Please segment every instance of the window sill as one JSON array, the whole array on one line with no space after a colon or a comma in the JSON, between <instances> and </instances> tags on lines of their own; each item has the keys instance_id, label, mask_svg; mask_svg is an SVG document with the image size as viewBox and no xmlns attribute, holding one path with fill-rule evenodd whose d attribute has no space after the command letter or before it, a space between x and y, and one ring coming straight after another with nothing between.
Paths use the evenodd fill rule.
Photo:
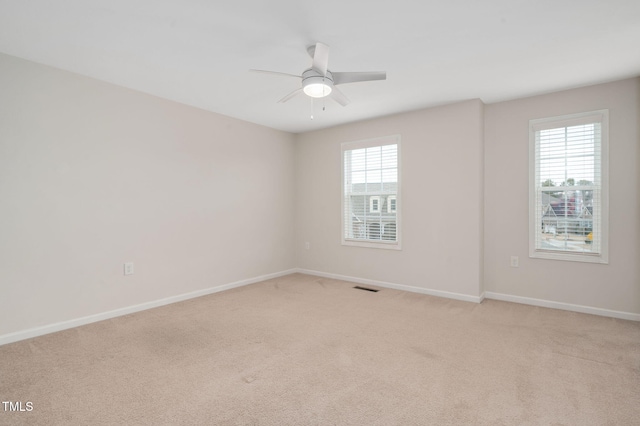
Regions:
<instances>
[{"instance_id":1,"label":"window sill","mask_svg":"<svg viewBox=\"0 0 640 426\"><path fill-rule=\"evenodd\" d=\"M343 240L341 245L347 246L351 246L360 247L381 249L394 250L401 250L401 246L399 242L377 242L364 240Z\"/></svg>"},{"instance_id":2,"label":"window sill","mask_svg":"<svg viewBox=\"0 0 640 426\"><path fill-rule=\"evenodd\" d=\"M534 258L551 260L568 261L590 263L608 264L608 257L603 254L572 253L546 250L535 250L530 252L529 257Z\"/></svg>"}]
</instances>

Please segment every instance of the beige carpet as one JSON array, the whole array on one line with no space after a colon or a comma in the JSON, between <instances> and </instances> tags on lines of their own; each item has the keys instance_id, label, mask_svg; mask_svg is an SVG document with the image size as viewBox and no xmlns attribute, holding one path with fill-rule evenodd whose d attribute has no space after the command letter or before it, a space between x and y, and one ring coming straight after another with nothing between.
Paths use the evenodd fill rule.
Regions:
<instances>
[{"instance_id":1,"label":"beige carpet","mask_svg":"<svg viewBox=\"0 0 640 426\"><path fill-rule=\"evenodd\" d=\"M0 424L87 425L174 425L592 425L640 425L640 323L489 300L475 304L386 289L375 293L354 289L352 283L297 274L0 347L0 400L32 402L33 411L9 412L0 405Z\"/></svg>"}]
</instances>

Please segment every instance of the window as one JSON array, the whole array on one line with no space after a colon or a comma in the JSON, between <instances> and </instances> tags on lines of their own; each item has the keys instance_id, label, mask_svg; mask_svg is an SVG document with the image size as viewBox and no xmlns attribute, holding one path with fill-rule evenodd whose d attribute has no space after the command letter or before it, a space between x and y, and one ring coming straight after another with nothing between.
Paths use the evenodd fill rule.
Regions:
<instances>
[{"instance_id":1,"label":"window","mask_svg":"<svg viewBox=\"0 0 640 426\"><path fill-rule=\"evenodd\" d=\"M380 196L371 196L370 199L370 212L373 213L379 213L380 211Z\"/></svg>"},{"instance_id":2,"label":"window","mask_svg":"<svg viewBox=\"0 0 640 426\"><path fill-rule=\"evenodd\" d=\"M608 173L607 164L608 142L608 110L591 112L530 121L530 257L600 263L608 263Z\"/></svg>"},{"instance_id":3,"label":"window","mask_svg":"<svg viewBox=\"0 0 640 426\"><path fill-rule=\"evenodd\" d=\"M342 244L381 248L400 249L400 236L399 211L400 205L399 154L400 136L387 137L342 144L343 186L342 221Z\"/></svg>"},{"instance_id":4,"label":"window","mask_svg":"<svg viewBox=\"0 0 640 426\"><path fill-rule=\"evenodd\" d=\"M396 211L396 196L389 196L387 199L387 212L390 213L395 213Z\"/></svg>"}]
</instances>

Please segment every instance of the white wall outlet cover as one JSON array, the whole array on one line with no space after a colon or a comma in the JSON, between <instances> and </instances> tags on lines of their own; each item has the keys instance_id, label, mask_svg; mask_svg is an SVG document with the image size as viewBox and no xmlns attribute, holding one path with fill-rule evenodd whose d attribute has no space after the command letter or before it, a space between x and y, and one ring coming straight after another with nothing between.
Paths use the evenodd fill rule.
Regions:
<instances>
[{"instance_id":1,"label":"white wall outlet cover","mask_svg":"<svg viewBox=\"0 0 640 426\"><path fill-rule=\"evenodd\" d=\"M134 272L134 266L133 262L126 262L128 263L124 263L124 275L132 275Z\"/></svg>"}]
</instances>

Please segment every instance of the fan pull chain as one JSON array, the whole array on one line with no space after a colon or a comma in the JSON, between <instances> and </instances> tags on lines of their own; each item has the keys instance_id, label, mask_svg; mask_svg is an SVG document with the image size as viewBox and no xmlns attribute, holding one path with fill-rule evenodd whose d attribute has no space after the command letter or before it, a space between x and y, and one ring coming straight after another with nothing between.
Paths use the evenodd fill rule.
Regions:
<instances>
[{"instance_id":1,"label":"fan pull chain","mask_svg":"<svg viewBox=\"0 0 640 426\"><path fill-rule=\"evenodd\" d=\"M325 92L327 86L323 84L323 95L322 100L323 104L322 111L325 111L326 109L326 99L327 95ZM323 78L323 83L325 82L325 78Z\"/></svg>"}]
</instances>

